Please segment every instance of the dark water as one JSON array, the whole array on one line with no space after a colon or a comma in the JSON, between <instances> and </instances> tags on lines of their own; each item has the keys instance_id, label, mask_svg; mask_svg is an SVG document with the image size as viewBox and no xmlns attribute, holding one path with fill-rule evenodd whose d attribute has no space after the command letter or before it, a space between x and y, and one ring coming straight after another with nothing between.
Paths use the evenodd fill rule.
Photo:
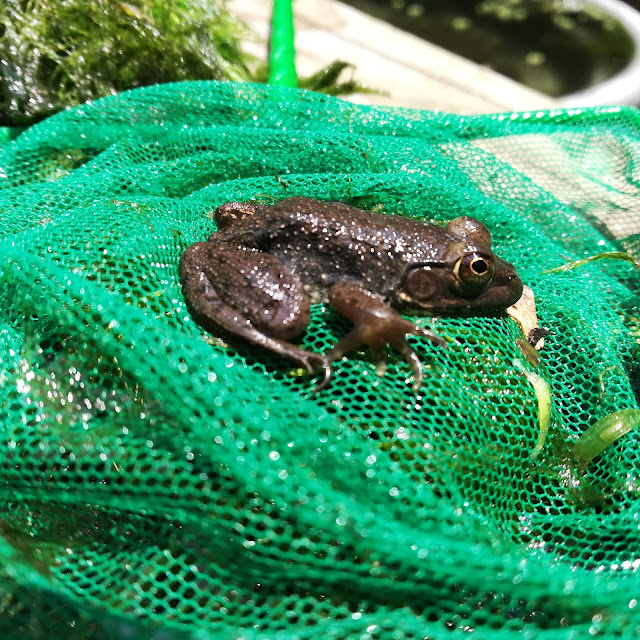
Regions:
<instances>
[{"instance_id":1,"label":"dark water","mask_svg":"<svg viewBox=\"0 0 640 640\"><path fill-rule=\"evenodd\" d=\"M624 68L635 52L632 39L617 21L589 11L552 11L550 0L526 0L508 2L501 0L340 0L345 3L473 61L491 68L523 84L555 97L582 90L609 78Z\"/></svg>"}]
</instances>

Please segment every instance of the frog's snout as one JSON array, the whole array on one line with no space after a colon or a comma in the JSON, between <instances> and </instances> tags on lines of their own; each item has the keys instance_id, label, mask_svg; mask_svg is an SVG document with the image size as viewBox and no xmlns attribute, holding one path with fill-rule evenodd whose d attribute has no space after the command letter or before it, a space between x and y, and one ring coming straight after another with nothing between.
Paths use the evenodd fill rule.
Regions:
<instances>
[{"instance_id":1,"label":"frog's snout","mask_svg":"<svg viewBox=\"0 0 640 640\"><path fill-rule=\"evenodd\" d=\"M501 261L501 267L498 271L492 288L497 296L499 290L503 292L505 299L503 303L506 307L515 303L522 296L524 285L514 266L506 261Z\"/></svg>"}]
</instances>

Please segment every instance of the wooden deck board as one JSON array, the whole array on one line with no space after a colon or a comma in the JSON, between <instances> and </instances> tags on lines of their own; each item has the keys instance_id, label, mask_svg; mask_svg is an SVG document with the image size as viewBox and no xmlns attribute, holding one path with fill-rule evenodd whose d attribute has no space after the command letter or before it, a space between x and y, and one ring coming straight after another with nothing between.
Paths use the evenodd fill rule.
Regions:
<instances>
[{"instance_id":1,"label":"wooden deck board","mask_svg":"<svg viewBox=\"0 0 640 640\"><path fill-rule=\"evenodd\" d=\"M556 101L500 75L334 0L296 0L294 4L296 36L296 60L299 75L309 75L337 59L355 64L357 81L386 94L359 94L348 98L354 102L407 107L467 114L551 108L559 105ZM247 50L265 59L272 2L265 0L232 0L229 4L230 10L258 33L263 41L247 43Z\"/></svg>"}]
</instances>

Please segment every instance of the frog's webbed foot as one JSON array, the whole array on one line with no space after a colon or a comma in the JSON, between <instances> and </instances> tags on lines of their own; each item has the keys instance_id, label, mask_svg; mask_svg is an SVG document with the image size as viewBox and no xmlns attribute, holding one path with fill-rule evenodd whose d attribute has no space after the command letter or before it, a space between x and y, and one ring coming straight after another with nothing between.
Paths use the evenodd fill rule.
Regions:
<instances>
[{"instance_id":1,"label":"frog's webbed foot","mask_svg":"<svg viewBox=\"0 0 640 640\"><path fill-rule=\"evenodd\" d=\"M354 324L354 328L336 344L336 345L326 356L331 362L339 359L347 353L363 344L369 345L379 377L386 371L386 362L383 350L384 346L388 344L398 351L410 365L414 376L414 391L420 387L423 379L423 367L418 357L405 338L408 334L422 336L439 346L445 346L446 342L439 336L404 319L375 295L356 283L346 281L335 284L329 292L329 302L340 314L350 319Z\"/></svg>"},{"instance_id":2,"label":"frog's webbed foot","mask_svg":"<svg viewBox=\"0 0 640 640\"><path fill-rule=\"evenodd\" d=\"M327 356L307 351L289 343L281 341L280 350L281 354L291 360L304 367L309 375L314 375L322 373L322 378L313 390L315 392L325 388L330 382L332 371L331 361Z\"/></svg>"}]
</instances>

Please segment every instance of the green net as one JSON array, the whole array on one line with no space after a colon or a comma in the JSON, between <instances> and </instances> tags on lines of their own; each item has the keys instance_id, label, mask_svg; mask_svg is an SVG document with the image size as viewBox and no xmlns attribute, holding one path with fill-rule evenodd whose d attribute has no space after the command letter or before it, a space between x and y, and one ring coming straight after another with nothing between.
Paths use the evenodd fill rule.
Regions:
<instances>
[{"instance_id":1,"label":"green net","mask_svg":"<svg viewBox=\"0 0 640 640\"><path fill-rule=\"evenodd\" d=\"M433 638L535 638L638 637L640 628L640 432L632 431L612 444L585 468L578 468L570 447L592 424L616 411L639 408L640 275L628 261L600 260L566 272L545 273L567 261L613 250L640 256L640 117L635 109L578 109L476 117L365 107L298 90L205 82L146 87L55 115L0 148L0 403L2 487L0 498L0 636L4 638ZM387 373L379 378L366 348L337 362L331 387L314 394L316 380L269 351L206 334L188 315L177 275L180 253L215 230L210 212L230 200L269 202L301 194L438 222L470 214L490 227L497 254L512 262L536 295L540 324L550 329L538 368L526 362L517 343L522 331L506 314L417 319L451 341L446 350L417 337L409 338L425 367L425 384L415 393L408 364L391 350ZM324 353L350 328L328 305L315 305L301 347ZM534 372L550 386L551 418L546 442L537 458L530 458L540 432L539 392L522 370Z\"/></svg>"}]
</instances>

